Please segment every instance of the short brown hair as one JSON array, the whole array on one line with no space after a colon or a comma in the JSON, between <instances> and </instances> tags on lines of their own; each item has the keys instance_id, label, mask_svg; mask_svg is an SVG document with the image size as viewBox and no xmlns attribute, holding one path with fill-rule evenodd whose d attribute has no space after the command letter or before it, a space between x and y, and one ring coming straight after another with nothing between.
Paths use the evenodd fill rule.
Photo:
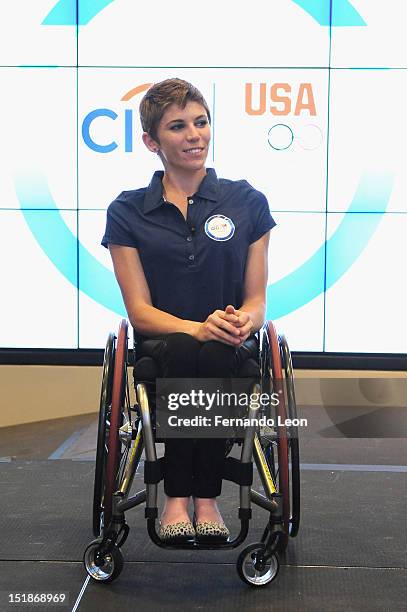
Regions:
<instances>
[{"instance_id":1,"label":"short brown hair","mask_svg":"<svg viewBox=\"0 0 407 612\"><path fill-rule=\"evenodd\" d=\"M157 140L157 132L158 126L167 108L173 104L176 104L182 108L185 108L186 104L191 101L199 103L204 107L208 117L209 124L211 120L209 108L202 94L197 88L187 81L177 78L171 78L154 84L146 93L142 99L139 108L141 123L143 131L147 133L155 140Z\"/></svg>"}]
</instances>

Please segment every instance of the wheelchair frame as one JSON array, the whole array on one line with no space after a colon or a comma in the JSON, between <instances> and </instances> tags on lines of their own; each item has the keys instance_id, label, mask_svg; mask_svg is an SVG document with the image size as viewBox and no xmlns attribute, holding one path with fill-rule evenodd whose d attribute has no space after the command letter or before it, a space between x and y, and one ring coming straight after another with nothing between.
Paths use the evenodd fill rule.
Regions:
<instances>
[{"instance_id":1,"label":"wheelchair frame","mask_svg":"<svg viewBox=\"0 0 407 612\"><path fill-rule=\"evenodd\" d=\"M128 376L128 321L122 319L117 336L109 334L105 350L99 416L93 503L93 531L96 539L89 544L84 553L84 563L87 571L94 581L107 583L117 578L123 567L123 557L120 550L130 532L124 516L126 511L145 502L145 515L149 537L157 546L175 549L229 549L238 547L247 537L251 515L251 502L268 511L269 517L260 542L249 545L240 554L237 561L237 571L242 581L254 586L263 586L270 583L277 575L279 567L278 553L285 551L289 537L297 536L300 519L300 483L298 429L294 424L285 426L286 418L293 420L297 417L291 357L288 345L284 336L278 336L273 323L269 320L259 332L260 346L260 383L255 382L251 393L278 393L280 399L275 411L279 425L262 431L254 426L247 427L243 440L238 439L242 447L240 461L232 457L225 457L225 471L223 477L240 485L240 531L234 538L223 543L200 543L194 540L179 544L163 542L156 532L158 484L163 477L163 458L157 459L148 393L148 383L135 382L136 404L131 407ZM145 451L144 474L145 488L129 498L133 480L144 449ZM265 495L252 489L253 475L253 456ZM254 419L259 416L260 406L252 403L248 410L247 418Z\"/></svg>"}]
</instances>

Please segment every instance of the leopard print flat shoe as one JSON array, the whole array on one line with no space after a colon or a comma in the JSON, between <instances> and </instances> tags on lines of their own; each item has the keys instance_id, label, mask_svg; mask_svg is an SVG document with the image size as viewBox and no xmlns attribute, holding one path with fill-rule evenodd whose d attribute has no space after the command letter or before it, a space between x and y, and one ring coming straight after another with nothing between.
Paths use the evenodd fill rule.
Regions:
<instances>
[{"instance_id":1,"label":"leopard print flat shoe","mask_svg":"<svg viewBox=\"0 0 407 612\"><path fill-rule=\"evenodd\" d=\"M208 542L219 543L226 542L230 535L228 528L222 523L211 521L207 521L203 522L196 522L195 527L196 535L198 542Z\"/></svg>"},{"instance_id":2,"label":"leopard print flat shoe","mask_svg":"<svg viewBox=\"0 0 407 612\"><path fill-rule=\"evenodd\" d=\"M163 526L160 522L160 525L158 534L161 540L169 543L173 543L182 542L186 540L194 539L196 535L195 529L190 521L188 522L179 522L172 524L167 525Z\"/></svg>"}]
</instances>

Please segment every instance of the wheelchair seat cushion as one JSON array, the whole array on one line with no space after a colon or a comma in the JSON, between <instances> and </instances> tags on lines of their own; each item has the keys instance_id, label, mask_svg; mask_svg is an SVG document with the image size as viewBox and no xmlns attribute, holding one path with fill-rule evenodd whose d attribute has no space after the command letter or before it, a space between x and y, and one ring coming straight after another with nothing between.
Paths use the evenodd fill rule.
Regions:
<instances>
[{"instance_id":1,"label":"wheelchair seat cushion","mask_svg":"<svg viewBox=\"0 0 407 612\"><path fill-rule=\"evenodd\" d=\"M154 357L163 341L159 338L154 338L145 340L137 346L136 352L140 357L136 360L133 371L134 381L138 383L154 383L156 379L160 377L160 369ZM236 350L236 377L241 378L260 378L260 371L258 362L259 354L258 341L255 336L251 336Z\"/></svg>"},{"instance_id":2,"label":"wheelchair seat cushion","mask_svg":"<svg viewBox=\"0 0 407 612\"><path fill-rule=\"evenodd\" d=\"M137 383L154 383L159 376L159 371L158 366L152 357L144 356L137 360L134 366L133 372L134 382Z\"/></svg>"}]
</instances>

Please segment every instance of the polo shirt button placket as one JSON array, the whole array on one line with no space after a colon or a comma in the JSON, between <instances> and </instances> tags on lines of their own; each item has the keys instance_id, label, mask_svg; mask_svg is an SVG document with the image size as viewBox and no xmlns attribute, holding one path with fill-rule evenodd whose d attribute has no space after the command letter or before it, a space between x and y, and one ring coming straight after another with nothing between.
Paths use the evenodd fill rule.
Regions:
<instances>
[{"instance_id":1,"label":"polo shirt button placket","mask_svg":"<svg viewBox=\"0 0 407 612\"><path fill-rule=\"evenodd\" d=\"M191 251L189 248L188 261L188 267L195 267L196 263L195 262L195 256ZM189 244L191 247L191 249L193 245L191 240L189 243Z\"/></svg>"},{"instance_id":2,"label":"polo shirt button placket","mask_svg":"<svg viewBox=\"0 0 407 612\"><path fill-rule=\"evenodd\" d=\"M189 254L188 257L189 263L189 267L190 267L194 266L195 256L194 254ZM193 249L193 243L192 245L193 240L193 236L189 234L186 238L187 241L190 245L190 249ZM188 198L188 204L190 205L194 204L194 200L192 197ZM195 228L190 228L190 230L192 234L195 232Z\"/></svg>"}]
</instances>

